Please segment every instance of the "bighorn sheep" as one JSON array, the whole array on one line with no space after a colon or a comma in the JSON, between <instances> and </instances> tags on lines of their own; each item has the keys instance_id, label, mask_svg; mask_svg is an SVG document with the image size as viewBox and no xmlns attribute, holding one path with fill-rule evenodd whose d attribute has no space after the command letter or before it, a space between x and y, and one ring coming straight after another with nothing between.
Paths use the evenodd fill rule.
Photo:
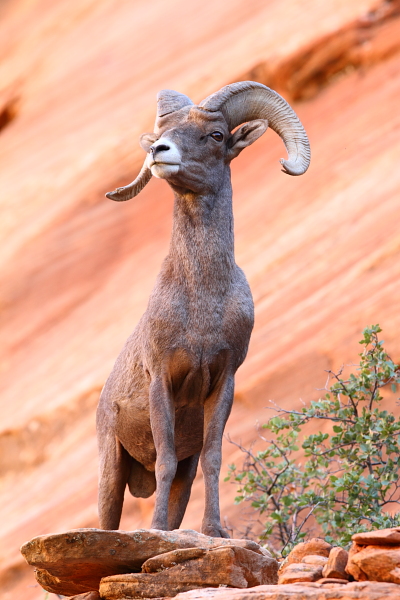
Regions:
<instances>
[{"instance_id":1,"label":"bighorn sheep","mask_svg":"<svg viewBox=\"0 0 400 600\"><path fill-rule=\"evenodd\" d=\"M165 89L159 93L155 132L141 135L141 146L148 154L138 177L130 184L106 195L113 200L124 201L136 196L153 176L167 180L175 195L172 235L169 252L159 274L146 311L119 356L102 392L97 413L97 424L100 459L99 508L100 526L105 529L118 529L126 484L134 497L147 497L156 492L155 508L151 528L163 530L179 528L184 515L200 457L205 481L205 511L201 531L209 536L228 537L220 522L218 482L221 464L221 447L224 428L232 407L235 373L245 358L253 325L253 301L247 281L241 269L235 264L230 163L241 151L259 138L270 126L282 139L288 152L288 160L280 160L285 173L301 176L307 169L310 159L309 143L303 127L295 113L283 98L262 84L251 82L240 82L226 86L196 106L186 95Z\"/></svg>"}]
</instances>

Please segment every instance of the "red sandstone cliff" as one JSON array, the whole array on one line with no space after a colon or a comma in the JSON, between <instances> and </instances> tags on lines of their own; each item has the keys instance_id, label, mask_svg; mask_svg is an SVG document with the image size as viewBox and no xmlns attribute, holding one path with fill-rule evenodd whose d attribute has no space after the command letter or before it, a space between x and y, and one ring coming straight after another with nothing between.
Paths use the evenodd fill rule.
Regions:
<instances>
[{"instance_id":1,"label":"red sandstone cliff","mask_svg":"<svg viewBox=\"0 0 400 600\"><path fill-rule=\"evenodd\" d=\"M105 199L104 192L133 179L144 156L138 145L139 134L152 128L157 90L167 87L186 93L196 102L228 82L252 78L274 87L293 102L310 138L313 157L309 172L299 179L282 176L278 160L285 152L279 139L270 131L233 163L233 175L237 262L247 274L256 303L256 323L248 358L238 374L236 404L226 430L235 438L254 438L254 422L267 418L263 409L271 398L285 405L315 395L324 382L324 369L356 360L361 329L379 321L390 353L399 361L400 291L400 114L400 3L371 0L294 1L223 0L186 2L86 0L7 0L0 5L0 229L1 413L0 438L0 587L4 598L42 599L43 593L17 551L20 544L34 535L81 526L96 526L97 453L94 432L94 413L99 391L122 345L144 309L161 261L167 250L171 222L172 194L165 182L155 180L133 201L120 206ZM127 498L122 528L148 527L153 502ZM202 485L200 473L183 526L198 528L202 509ZM234 487L221 483L222 511L235 524ZM227 444L224 449L225 466L235 449Z\"/></svg>"}]
</instances>

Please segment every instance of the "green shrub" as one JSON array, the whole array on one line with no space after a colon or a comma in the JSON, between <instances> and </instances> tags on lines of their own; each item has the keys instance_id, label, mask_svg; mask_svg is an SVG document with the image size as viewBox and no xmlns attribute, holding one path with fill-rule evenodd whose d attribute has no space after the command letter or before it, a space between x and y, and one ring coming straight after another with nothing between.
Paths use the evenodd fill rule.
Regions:
<instances>
[{"instance_id":1,"label":"green shrub","mask_svg":"<svg viewBox=\"0 0 400 600\"><path fill-rule=\"evenodd\" d=\"M387 354L378 338L381 329L376 325L364 330L361 342L364 346L356 372L343 379L343 367L338 374L328 371L331 384L323 398L306 405L299 411L276 408L277 414L262 427L274 436L268 440L262 437L266 445L260 452L237 445L247 456L241 470L230 464L227 480L232 479L239 485L236 503L248 501L260 515L264 529L261 537L273 551L286 554L292 546L306 536L310 522L316 521L328 542L344 546L349 543L352 533L400 525L400 513L392 514L394 505L400 504L400 421L392 413L380 408L381 397L380 389L389 385L393 394L400 379L400 371ZM310 423L316 432L305 436L302 429Z\"/></svg>"}]
</instances>

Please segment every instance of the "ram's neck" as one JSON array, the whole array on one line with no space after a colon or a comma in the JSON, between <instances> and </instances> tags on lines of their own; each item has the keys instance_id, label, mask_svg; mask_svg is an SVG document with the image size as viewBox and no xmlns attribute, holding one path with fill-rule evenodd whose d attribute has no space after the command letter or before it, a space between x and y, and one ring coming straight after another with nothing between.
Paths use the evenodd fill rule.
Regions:
<instances>
[{"instance_id":1,"label":"ram's neck","mask_svg":"<svg viewBox=\"0 0 400 600\"><path fill-rule=\"evenodd\" d=\"M175 192L173 228L169 253L167 261L175 276L181 280L185 281L188 286L212 290L221 290L230 284L235 266L232 203L232 192L229 168L218 192L207 195Z\"/></svg>"}]
</instances>

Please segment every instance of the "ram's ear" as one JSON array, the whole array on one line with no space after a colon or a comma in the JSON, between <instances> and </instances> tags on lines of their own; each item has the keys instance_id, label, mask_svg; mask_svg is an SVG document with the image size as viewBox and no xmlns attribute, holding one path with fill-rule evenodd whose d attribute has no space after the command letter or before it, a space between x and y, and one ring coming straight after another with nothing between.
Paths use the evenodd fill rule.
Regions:
<instances>
[{"instance_id":1,"label":"ram's ear","mask_svg":"<svg viewBox=\"0 0 400 600\"><path fill-rule=\"evenodd\" d=\"M257 120L249 121L243 125L237 130L235 131L228 141L228 158L231 160L237 156L242 150L250 145L258 139L268 128L268 121L263 119L259 119Z\"/></svg>"},{"instance_id":2,"label":"ram's ear","mask_svg":"<svg viewBox=\"0 0 400 600\"><path fill-rule=\"evenodd\" d=\"M141 135L140 140L140 146L148 153L151 146L158 138L157 134L151 133L145 133Z\"/></svg>"}]
</instances>

